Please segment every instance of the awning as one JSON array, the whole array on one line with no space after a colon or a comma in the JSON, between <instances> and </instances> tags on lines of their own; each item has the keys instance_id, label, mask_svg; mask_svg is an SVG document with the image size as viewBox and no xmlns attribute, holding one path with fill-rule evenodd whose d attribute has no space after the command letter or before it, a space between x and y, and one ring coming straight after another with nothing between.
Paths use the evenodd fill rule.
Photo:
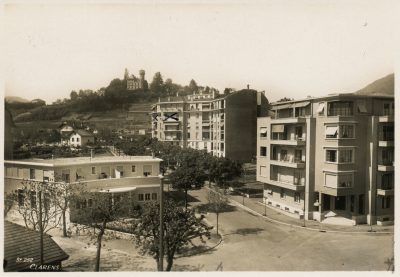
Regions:
<instances>
[{"instance_id":1,"label":"awning","mask_svg":"<svg viewBox=\"0 0 400 277\"><path fill-rule=\"evenodd\" d=\"M272 132L275 133L283 133L284 131L284 125L272 125Z\"/></svg>"},{"instance_id":2,"label":"awning","mask_svg":"<svg viewBox=\"0 0 400 277\"><path fill-rule=\"evenodd\" d=\"M338 127L336 126L328 126L327 125L325 134L328 136L333 136L337 135L338 129Z\"/></svg>"},{"instance_id":3,"label":"awning","mask_svg":"<svg viewBox=\"0 0 400 277\"><path fill-rule=\"evenodd\" d=\"M136 190L136 187L121 187L123 188L118 188L104 189L99 191L99 192L108 193L114 193L127 192L131 191Z\"/></svg>"},{"instance_id":4,"label":"awning","mask_svg":"<svg viewBox=\"0 0 400 277\"><path fill-rule=\"evenodd\" d=\"M366 103L364 102L358 101L357 103L359 112L362 113L366 113L367 111L366 107Z\"/></svg>"},{"instance_id":5,"label":"awning","mask_svg":"<svg viewBox=\"0 0 400 277\"><path fill-rule=\"evenodd\" d=\"M319 103L318 110L317 111L318 113L322 113L324 109L325 105L325 103Z\"/></svg>"},{"instance_id":6,"label":"awning","mask_svg":"<svg viewBox=\"0 0 400 277\"><path fill-rule=\"evenodd\" d=\"M296 103L295 102L294 107L305 107L311 104L309 103L311 102L302 102L298 103Z\"/></svg>"},{"instance_id":7,"label":"awning","mask_svg":"<svg viewBox=\"0 0 400 277\"><path fill-rule=\"evenodd\" d=\"M267 133L267 128L266 127L262 127L261 129L260 127L260 133L263 134Z\"/></svg>"},{"instance_id":8,"label":"awning","mask_svg":"<svg viewBox=\"0 0 400 277\"><path fill-rule=\"evenodd\" d=\"M281 109L285 109L294 107L293 106L293 104L283 104L281 105L277 105L273 107L274 110Z\"/></svg>"}]
</instances>

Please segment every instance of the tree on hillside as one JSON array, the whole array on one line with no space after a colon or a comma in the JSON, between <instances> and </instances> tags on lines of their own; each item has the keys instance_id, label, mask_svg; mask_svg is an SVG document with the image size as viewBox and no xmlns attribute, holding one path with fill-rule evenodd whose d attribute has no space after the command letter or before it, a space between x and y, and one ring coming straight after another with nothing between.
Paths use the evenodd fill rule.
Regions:
<instances>
[{"instance_id":1,"label":"tree on hillside","mask_svg":"<svg viewBox=\"0 0 400 277\"><path fill-rule=\"evenodd\" d=\"M192 79L189 84L189 89L191 93L196 93L198 90L198 86L195 80L193 79Z\"/></svg>"},{"instance_id":2,"label":"tree on hillside","mask_svg":"<svg viewBox=\"0 0 400 277\"><path fill-rule=\"evenodd\" d=\"M73 102L74 101L78 99L78 93L77 92L73 90L73 92L72 90L70 94L70 98Z\"/></svg>"},{"instance_id":3,"label":"tree on hillside","mask_svg":"<svg viewBox=\"0 0 400 277\"><path fill-rule=\"evenodd\" d=\"M176 259L175 254L181 250L185 246L189 244L193 239L198 238L204 243L206 238L210 238L209 228L202 222L203 216L198 219L192 209L184 209L178 206L171 200L166 200L164 206L164 219L163 223L164 231L164 251L167 261L166 272L172 269L174 259ZM132 225L132 231L136 245L140 248L141 255L149 254L156 260L158 269L160 260L159 254L160 234L160 227L159 204L154 202L145 205L137 219Z\"/></svg>"},{"instance_id":4,"label":"tree on hillside","mask_svg":"<svg viewBox=\"0 0 400 277\"><path fill-rule=\"evenodd\" d=\"M163 92L163 81L162 76L160 72L156 72L150 85L150 90L155 93L160 94Z\"/></svg>"}]
</instances>

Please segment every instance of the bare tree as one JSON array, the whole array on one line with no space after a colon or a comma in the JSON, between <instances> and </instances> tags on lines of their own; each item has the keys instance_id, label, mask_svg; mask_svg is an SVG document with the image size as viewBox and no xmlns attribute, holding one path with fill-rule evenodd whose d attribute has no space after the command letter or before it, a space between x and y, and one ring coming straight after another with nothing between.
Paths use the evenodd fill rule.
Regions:
<instances>
[{"instance_id":1,"label":"bare tree","mask_svg":"<svg viewBox=\"0 0 400 277\"><path fill-rule=\"evenodd\" d=\"M88 192L79 194L75 199L75 210L70 212L73 213L74 221L80 224L78 228L84 229L94 240L97 248L96 255L95 271L100 271L100 262L102 241L108 226L111 224L114 226L119 224L123 218L123 215L127 213L131 207L131 202L126 199L121 195L104 192Z\"/></svg>"},{"instance_id":2,"label":"bare tree","mask_svg":"<svg viewBox=\"0 0 400 277\"><path fill-rule=\"evenodd\" d=\"M52 229L57 227L60 221L59 212L56 207L56 197L54 187L47 182L33 181L23 181L23 188L18 193L17 201L18 200L17 210L22 215L26 227L40 232L40 261L43 265L43 235Z\"/></svg>"}]
</instances>

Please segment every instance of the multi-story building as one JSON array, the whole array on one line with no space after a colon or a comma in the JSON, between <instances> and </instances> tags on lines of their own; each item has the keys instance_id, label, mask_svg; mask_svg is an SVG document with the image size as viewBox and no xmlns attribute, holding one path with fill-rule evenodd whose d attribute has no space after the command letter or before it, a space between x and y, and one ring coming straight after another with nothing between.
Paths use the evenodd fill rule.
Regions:
<instances>
[{"instance_id":1,"label":"multi-story building","mask_svg":"<svg viewBox=\"0 0 400 277\"><path fill-rule=\"evenodd\" d=\"M254 90L242 90L220 97L215 97L214 92L208 93L202 93L181 97L170 97L161 100L153 106L153 120L152 137L156 138L161 141L169 142L182 147L188 147L201 150L205 150L216 156L229 158L242 161L250 161L256 154L257 116L266 116L268 101L262 92L258 92Z\"/></svg>"},{"instance_id":2,"label":"multi-story building","mask_svg":"<svg viewBox=\"0 0 400 277\"><path fill-rule=\"evenodd\" d=\"M339 222L353 224L363 223L376 224L386 224L394 222L394 98L382 96L364 96L352 94L340 94L317 98L309 98L297 101L277 102L272 104L273 116L258 119L258 127L257 180L264 183L264 200L266 204L284 211L289 215L328 222Z\"/></svg>"},{"instance_id":3,"label":"multi-story building","mask_svg":"<svg viewBox=\"0 0 400 277\"><path fill-rule=\"evenodd\" d=\"M141 77L138 78L132 74L133 75L129 75L129 73L127 69L125 69L124 80L126 80L127 90L136 90L140 89L147 90L148 88L148 84L146 80L145 79L145 72L144 70L140 70L139 72L139 76Z\"/></svg>"},{"instance_id":4,"label":"multi-story building","mask_svg":"<svg viewBox=\"0 0 400 277\"><path fill-rule=\"evenodd\" d=\"M92 158L88 157L49 159L47 160L38 159L20 160L6 160L4 163L5 171L4 193L10 193L12 192L17 193L18 197L25 197L21 195L23 186L26 181L44 182L63 182L85 186L84 189L90 192L96 192L100 191L112 194L112 197L124 197L134 205L156 200L159 198L160 184L159 170L161 159L151 157L151 156L111 156Z\"/></svg>"}]
</instances>

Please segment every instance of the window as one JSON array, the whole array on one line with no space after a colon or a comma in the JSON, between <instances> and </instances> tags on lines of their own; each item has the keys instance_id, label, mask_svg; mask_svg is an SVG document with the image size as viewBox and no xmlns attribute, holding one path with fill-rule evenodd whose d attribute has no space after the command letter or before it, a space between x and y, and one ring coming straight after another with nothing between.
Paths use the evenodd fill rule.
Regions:
<instances>
[{"instance_id":1,"label":"window","mask_svg":"<svg viewBox=\"0 0 400 277\"><path fill-rule=\"evenodd\" d=\"M144 201L144 194L138 194L138 200L140 201Z\"/></svg>"},{"instance_id":2,"label":"window","mask_svg":"<svg viewBox=\"0 0 400 277\"><path fill-rule=\"evenodd\" d=\"M341 125L340 128L340 138L354 138L354 126L352 125Z\"/></svg>"},{"instance_id":3,"label":"window","mask_svg":"<svg viewBox=\"0 0 400 277\"><path fill-rule=\"evenodd\" d=\"M73 137L72 136L71 140L73 143L75 141Z\"/></svg>"},{"instance_id":4,"label":"window","mask_svg":"<svg viewBox=\"0 0 400 277\"><path fill-rule=\"evenodd\" d=\"M367 113L366 104L366 102L364 101L359 100L361 101L357 101L357 104L359 113Z\"/></svg>"},{"instance_id":5,"label":"window","mask_svg":"<svg viewBox=\"0 0 400 277\"><path fill-rule=\"evenodd\" d=\"M364 201L365 201L364 195L359 195L359 204L358 209L359 207L358 212L360 214L364 214L364 203L365 205Z\"/></svg>"},{"instance_id":6,"label":"window","mask_svg":"<svg viewBox=\"0 0 400 277\"><path fill-rule=\"evenodd\" d=\"M157 193L152 193L152 195L151 196L153 197L151 197L153 201L154 200L157 200Z\"/></svg>"},{"instance_id":7,"label":"window","mask_svg":"<svg viewBox=\"0 0 400 277\"><path fill-rule=\"evenodd\" d=\"M386 197L382 197L382 209L386 209L390 208L391 202L391 198L388 196L384 196Z\"/></svg>"},{"instance_id":8,"label":"window","mask_svg":"<svg viewBox=\"0 0 400 277\"><path fill-rule=\"evenodd\" d=\"M24 190L22 189L18 189L17 192L17 198L18 204L19 206L23 206L24 205L25 197Z\"/></svg>"},{"instance_id":9,"label":"window","mask_svg":"<svg viewBox=\"0 0 400 277\"><path fill-rule=\"evenodd\" d=\"M221 143L220 148L221 151L224 151L224 145L225 144Z\"/></svg>"},{"instance_id":10,"label":"window","mask_svg":"<svg viewBox=\"0 0 400 277\"><path fill-rule=\"evenodd\" d=\"M352 116L353 114L353 102L349 101L339 101L335 102L332 102L328 103L328 116Z\"/></svg>"},{"instance_id":11,"label":"window","mask_svg":"<svg viewBox=\"0 0 400 277\"><path fill-rule=\"evenodd\" d=\"M286 197L285 190L282 188L281 187L280 194L280 198L283 199Z\"/></svg>"},{"instance_id":12,"label":"window","mask_svg":"<svg viewBox=\"0 0 400 277\"><path fill-rule=\"evenodd\" d=\"M260 127L260 137L263 138L267 138L267 128L266 127L262 127L261 129Z\"/></svg>"},{"instance_id":13,"label":"window","mask_svg":"<svg viewBox=\"0 0 400 277\"><path fill-rule=\"evenodd\" d=\"M337 160L337 150L326 150L326 162L336 162Z\"/></svg>"},{"instance_id":14,"label":"window","mask_svg":"<svg viewBox=\"0 0 400 277\"><path fill-rule=\"evenodd\" d=\"M35 179L35 169L30 169L30 179Z\"/></svg>"},{"instance_id":15,"label":"window","mask_svg":"<svg viewBox=\"0 0 400 277\"><path fill-rule=\"evenodd\" d=\"M151 194L150 193L146 193L145 195L145 199L146 201L150 200L150 196Z\"/></svg>"},{"instance_id":16,"label":"window","mask_svg":"<svg viewBox=\"0 0 400 277\"><path fill-rule=\"evenodd\" d=\"M324 110L325 104L324 102L320 102L318 108L317 113L318 111L318 115L324 115Z\"/></svg>"},{"instance_id":17,"label":"window","mask_svg":"<svg viewBox=\"0 0 400 277\"><path fill-rule=\"evenodd\" d=\"M116 169L120 174L120 177L123 177L123 172L124 174L123 170L123 166L117 166Z\"/></svg>"},{"instance_id":18,"label":"window","mask_svg":"<svg viewBox=\"0 0 400 277\"><path fill-rule=\"evenodd\" d=\"M79 142L79 137L78 138L77 136L76 141Z\"/></svg>"},{"instance_id":19,"label":"window","mask_svg":"<svg viewBox=\"0 0 400 277\"><path fill-rule=\"evenodd\" d=\"M152 165L144 165L143 168L143 175L147 177L147 176L151 176L152 174Z\"/></svg>"},{"instance_id":20,"label":"window","mask_svg":"<svg viewBox=\"0 0 400 277\"><path fill-rule=\"evenodd\" d=\"M137 166L133 165L131 167L131 172L136 172L136 167Z\"/></svg>"},{"instance_id":21,"label":"window","mask_svg":"<svg viewBox=\"0 0 400 277\"><path fill-rule=\"evenodd\" d=\"M96 167L91 167L91 174L96 174Z\"/></svg>"},{"instance_id":22,"label":"window","mask_svg":"<svg viewBox=\"0 0 400 277\"><path fill-rule=\"evenodd\" d=\"M30 197L30 202L31 208L36 208L36 192L34 191L30 191L29 195Z\"/></svg>"},{"instance_id":23,"label":"window","mask_svg":"<svg viewBox=\"0 0 400 277\"><path fill-rule=\"evenodd\" d=\"M355 197L356 196L352 195L350 197L350 211L353 212L354 212Z\"/></svg>"},{"instance_id":24,"label":"window","mask_svg":"<svg viewBox=\"0 0 400 277\"><path fill-rule=\"evenodd\" d=\"M190 132L188 132L187 135L187 139L190 139Z\"/></svg>"},{"instance_id":25,"label":"window","mask_svg":"<svg viewBox=\"0 0 400 277\"><path fill-rule=\"evenodd\" d=\"M354 180L353 174L341 174L339 175L338 176L338 188L343 188L352 187L353 185L353 178Z\"/></svg>"},{"instance_id":26,"label":"window","mask_svg":"<svg viewBox=\"0 0 400 277\"><path fill-rule=\"evenodd\" d=\"M325 132L326 138L337 138L338 136L338 127L336 126L326 126Z\"/></svg>"},{"instance_id":27,"label":"window","mask_svg":"<svg viewBox=\"0 0 400 277\"><path fill-rule=\"evenodd\" d=\"M303 127L301 126L296 126L295 129L295 139L298 140L302 140L303 138Z\"/></svg>"},{"instance_id":28,"label":"window","mask_svg":"<svg viewBox=\"0 0 400 277\"><path fill-rule=\"evenodd\" d=\"M283 150L283 148L280 152L280 160L283 161L289 161L287 153L287 150Z\"/></svg>"},{"instance_id":29,"label":"window","mask_svg":"<svg viewBox=\"0 0 400 277\"><path fill-rule=\"evenodd\" d=\"M386 190L391 190L393 187L393 174L391 173L386 173L381 176L381 189Z\"/></svg>"},{"instance_id":30,"label":"window","mask_svg":"<svg viewBox=\"0 0 400 277\"><path fill-rule=\"evenodd\" d=\"M302 150L300 149L295 149L295 162L297 163L301 163L302 161Z\"/></svg>"},{"instance_id":31,"label":"window","mask_svg":"<svg viewBox=\"0 0 400 277\"><path fill-rule=\"evenodd\" d=\"M344 150L340 150L339 153L339 162L342 163L352 163L353 161L353 150L351 149L346 149Z\"/></svg>"},{"instance_id":32,"label":"window","mask_svg":"<svg viewBox=\"0 0 400 277\"><path fill-rule=\"evenodd\" d=\"M88 199L87 201L87 205L89 208L93 207L93 200L92 199Z\"/></svg>"},{"instance_id":33,"label":"window","mask_svg":"<svg viewBox=\"0 0 400 277\"><path fill-rule=\"evenodd\" d=\"M267 147L260 147L260 156L265 157L267 156Z\"/></svg>"},{"instance_id":34,"label":"window","mask_svg":"<svg viewBox=\"0 0 400 277\"><path fill-rule=\"evenodd\" d=\"M294 200L296 203L300 203L300 193L299 192L295 192L294 195Z\"/></svg>"},{"instance_id":35,"label":"window","mask_svg":"<svg viewBox=\"0 0 400 277\"><path fill-rule=\"evenodd\" d=\"M265 170L267 170L266 166L260 166L260 176L265 177L267 176L267 171Z\"/></svg>"}]
</instances>

